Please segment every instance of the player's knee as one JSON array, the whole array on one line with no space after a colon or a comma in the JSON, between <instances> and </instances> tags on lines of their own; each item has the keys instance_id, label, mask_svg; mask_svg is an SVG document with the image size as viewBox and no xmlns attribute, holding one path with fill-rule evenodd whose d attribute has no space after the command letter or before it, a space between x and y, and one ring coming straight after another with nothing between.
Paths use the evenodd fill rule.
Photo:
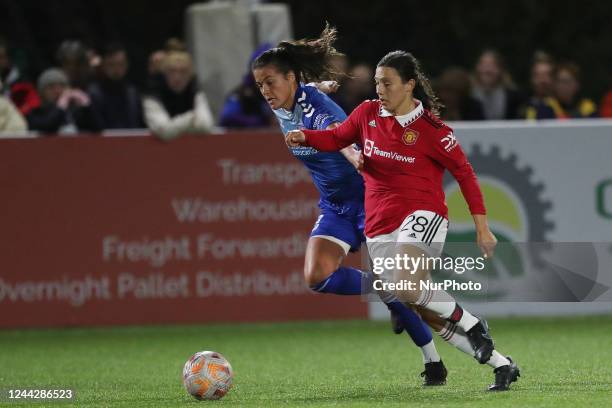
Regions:
<instances>
[{"instance_id":1,"label":"player's knee","mask_svg":"<svg viewBox=\"0 0 612 408\"><path fill-rule=\"evenodd\" d=\"M420 297L420 291L414 290L395 290L391 292L393 293L393 295L402 302L407 304L416 305Z\"/></svg>"},{"instance_id":2,"label":"player's knee","mask_svg":"<svg viewBox=\"0 0 612 408\"><path fill-rule=\"evenodd\" d=\"M330 276L334 272L337 267L330 262L326 262L321 260L316 260L305 265L304 271L304 275L306 284L310 287L315 287Z\"/></svg>"}]
</instances>

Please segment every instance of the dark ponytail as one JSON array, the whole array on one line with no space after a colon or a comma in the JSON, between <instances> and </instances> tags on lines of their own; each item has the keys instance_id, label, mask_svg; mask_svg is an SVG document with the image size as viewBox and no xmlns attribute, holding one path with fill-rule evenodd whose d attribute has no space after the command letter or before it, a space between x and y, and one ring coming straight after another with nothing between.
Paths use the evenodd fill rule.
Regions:
<instances>
[{"instance_id":1,"label":"dark ponytail","mask_svg":"<svg viewBox=\"0 0 612 408\"><path fill-rule=\"evenodd\" d=\"M439 116L440 110L444 107L435 94L428 79L422 70L419 61L410 53L403 51L394 51L387 54L381 59L377 65L379 67L388 67L396 69L404 83L413 78L416 83L413 93L414 97L422 101L425 105L434 115Z\"/></svg>"},{"instance_id":2,"label":"dark ponytail","mask_svg":"<svg viewBox=\"0 0 612 408\"><path fill-rule=\"evenodd\" d=\"M273 65L282 73L286 75L290 71L294 72L298 81L307 82L318 82L326 80L336 80L347 74L337 70L334 59L345 57L333 47L337 33L336 29L331 27L328 23L318 39L303 39L291 42L287 41L280 42L277 47L263 53L252 62L251 70Z\"/></svg>"}]
</instances>

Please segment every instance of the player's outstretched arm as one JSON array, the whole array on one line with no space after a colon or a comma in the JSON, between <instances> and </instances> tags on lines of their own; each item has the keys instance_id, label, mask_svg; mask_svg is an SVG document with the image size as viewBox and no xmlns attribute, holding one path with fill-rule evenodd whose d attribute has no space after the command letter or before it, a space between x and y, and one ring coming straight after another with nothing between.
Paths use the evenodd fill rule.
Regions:
<instances>
[{"instance_id":1,"label":"player's outstretched arm","mask_svg":"<svg viewBox=\"0 0 612 408\"><path fill-rule=\"evenodd\" d=\"M333 129L321 130L303 130L304 139L303 145L312 147L320 151L328 152L339 151L355 143L359 142L360 133L359 129L359 112L360 108L358 106L343 123Z\"/></svg>"}]
</instances>

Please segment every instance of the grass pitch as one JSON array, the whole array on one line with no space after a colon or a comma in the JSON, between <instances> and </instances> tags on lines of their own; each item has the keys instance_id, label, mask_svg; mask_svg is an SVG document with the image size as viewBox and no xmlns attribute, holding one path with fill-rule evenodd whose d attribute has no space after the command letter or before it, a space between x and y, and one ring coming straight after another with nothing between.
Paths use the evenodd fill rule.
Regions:
<instances>
[{"instance_id":1,"label":"grass pitch","mask_svg":"<svg viewBox=\"0 0 612 408\"><path fill-rule=\"evenodd\" d=\"M612 316L548 319L490 319L490 325L499 350L512 356L520 365L522 376L509 393L487 393L485 388L493 379L492 370L436 339L440 353L450 372L447 386L423 389L419 375L422 370L420 353L405 335L393 335L387 322L352 321L274 324L149 327L51 330L0 331L0 388L15 387L73 388L76 392L75 402L0 402L4 406L103 406L107 407L216 406L361 406L404 407L411 406L438 407L612 407ZM195 351L213 350L223 353L230 361L235 371L234 386L228 395L220 401L197 402L182 389L181 372L184 363Z\"/></svg>"}]
</instances>

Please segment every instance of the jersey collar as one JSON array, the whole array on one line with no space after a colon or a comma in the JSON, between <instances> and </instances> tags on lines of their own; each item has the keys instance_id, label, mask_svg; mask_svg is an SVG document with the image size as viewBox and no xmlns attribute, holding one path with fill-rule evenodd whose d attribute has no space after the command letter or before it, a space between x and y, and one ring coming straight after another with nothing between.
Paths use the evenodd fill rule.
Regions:
<instances>
[{"instance_id":1,"label":"jersey collar","mask_svg":"<svg viewBox=\"0 0 612 408\"><path fill-rule=\"evenodd\" d=\"M281 108L274 110L277 115L283 119L288 120L292 120L295 115L295 108L297 104L300 100L304 100L306 97L306 93L304 89L305 84L303 82L299 82L295 93L293 105L291 110L286 110L288 109Z\"/></svg>"},{"instance_id":2,"label":"jersey collar","mask_svg":"<svg viewBox=\"0 0 612 408\"><path fill-rule=\"evenodd\" d=\"M424 112L423 104L419 100L415 99L414 100L416 104L416 108L410 112L404 115L399 116L395 116L380 105L379 116L383 117L387 117L394 116L395 118L402 127L405 127L417 120Z\"/></svg>"}]
</instances>

